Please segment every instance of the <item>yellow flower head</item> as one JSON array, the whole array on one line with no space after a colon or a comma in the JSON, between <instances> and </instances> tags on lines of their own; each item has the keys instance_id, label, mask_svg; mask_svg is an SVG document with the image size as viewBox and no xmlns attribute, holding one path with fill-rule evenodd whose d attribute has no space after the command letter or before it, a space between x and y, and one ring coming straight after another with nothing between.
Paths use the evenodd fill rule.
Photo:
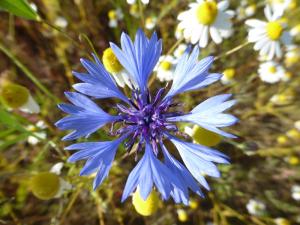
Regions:
<instances>
[{"instance_id":1,"label":"yellow flower head","mask_svg":"<svg viewBox=\"0 0 300 225\"><path fill-rule=\"evenodd\" d=\"M111 20L116 20L117 18L117 14L116 10L109 10L108 14L108 18Z\"/></svg>"},{"instance_id":2,"label":"yellow flower head","mask_svg":"<svg viewBox=\"0 0 300 225\"><path fill-rule=\"evenodd\" d=\"M218 12L217 3L214 1L205 1L198 6L196 14L197 18L200 24L209 25L213 24L217 16Z\"/></svg>"},{"instance_id":3,"label":"yellow flower head","mask_svg":"<svg viewBox=\"0 0 300 225\"><path fill-rule=\"evenodd\" d=\"M28 102L29 96L30 94L27 88L23 86L16 84L10 83L6 83L1 87L0 94L1 98L4 104L9 107L14 109L17 108L18 108L24 105Z\"/></svg>"},{"instance_id":4,"label":"yellow flower head","mask_svg":"<svg viewBox=\"0 0 300 225\"><path fill-rule=\"evenodd\" d=\"M230 80L233 79L234 75L235 77L235 69L233 68L229 68L225 69L223 73L226 78Z\"/></svg>"},{"instance_id":5,"label":"yellow flower head","mask_svg":"<svg viewBox=\"0 0 300 225\"><path fill-rule=\"evenodd\" d=\"M179 209L177 210L178 220L181 222L186 222L188 219L188 215L185 210L181 209Z\"/></svg>"},{"instance_id":6,"label":"yellow flower head","mask_svg":"<svg viewBox=\"0 0 300 225\"><path fill-rule=\"evenodd\" d=\"M112 49L111 48L107 48L103 53L103 57L102 58L103 64L106 70L111 73L116 73L120 72L123 68L122 66L115 55Z\"/></svg>"},{"instance_id":7,"label":"yellow flower head","mask_svg":"<svg viewBox=\"0 0 300 225\"><path fill-rule=\"evenodd\" d=\"M283 32L283 27L279 21L271 21L273 22L268 22L266 26L266 31L267 35L270 39L275 41L279 39L281 36Z\"/></svg>"},{"instance_id":8,"label":"yellow flower head","mask_svg":"<svg viewBox=\"0 0 300 225\"><path fill-rule=\"evenodd\" d=\"M147 199L145 201L140 195L140 191L137 189L135 193L133 194L132 198L132 202L136 211L141 215L145 216L149 216L153 214L157 211L159 204L159 198L156 192L153 189L152 191L149 195Z\"/></svg>"},{"instance_id":9,"label":"yellow flower head","mask_svg":"<svg viewBox=\"0 0 300 225\"><path fill-rule=\"evenodd\" d=\"M60 181L58 175L55 174L50 172L42 172L32 177L30 181L30 185L32 193L38 198L43 200L47 200L53 198L58 193L60 185Z\"/></svg>"},{"instance_id":10,"label":"yellow flower head","mask_svg":"<svg viewBox=\"0 0 300 225\"><path fill-rule=\"evenodd\" d=\"M191 209L196 209L197 208L199 204L197 203L199 202L194 199L192 199L189 201L189 205Z\"/></svg>"},{"instance_id":11,"label":"yellow flower head","mask_svg":"<svg viewBox=\"0 0 300 225\"><path fill-rule=\"evenodd\" d=\"M215 133L205 129L196 125L193 128L193 133L192 137L193 139L196 143L210 147L210 146L214 146L220 143L222 139L221 136Z\"/></svg>"}]
</instances>

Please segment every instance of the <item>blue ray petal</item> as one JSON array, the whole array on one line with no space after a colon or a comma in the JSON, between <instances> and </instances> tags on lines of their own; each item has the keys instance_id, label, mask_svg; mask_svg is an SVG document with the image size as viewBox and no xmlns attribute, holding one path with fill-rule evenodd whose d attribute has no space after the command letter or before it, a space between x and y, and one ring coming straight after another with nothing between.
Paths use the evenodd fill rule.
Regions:
<instances>
[{"instance_id":1,"label":"blue ray petal","mask_svg":"<svg viewBox=\"0 0 300 225\"><path fill-rule=\"evenodd\" d=\"M66 94L67 98L75 105L71 105L63 104L59 105L59 108L68 113L70 113L70 115L59 120L55 124L59 129L64 130L72 130L74 131L64 137L63 140L70 140L78 138L83 136L87 136L93 133L99 129L107 123L115 121L119 119L119 116L114 116L110 115L105 112L96 104L88 98L78 93L72 92L67 92Z\"/></svg>"},{"instance_id":2,"label":"blue ray petal","mask_svg":"<svg viewBox=\"0 0 300 225\"><path fill-rule=\"evenodd\" d=\"M206 129L219 134L223 136L231 138L235 138L235 136L217 128L230 126L236 123L238 119L232 115L223 113L224 111L233 106L237 102L234 100L225 101L231 97L231 95L227 94L222 95L218 95L210 98L201 103L194 108L190 113L180 116L175 117L167 118L168 121L173 122L189 122L194 123Z\"/></svg>"},{"instance_id":3,"label":"blue ray petal","mask_svg":"<svg viewBox=\"0 0 300 225\"><path fill-rule=\"evenodd\" d=\"M108 72L107 72L97 56L93 55L95 63L86 59L81 59L82 64L89 73L83 73L73 72L74 76L85 82L73 85L73 88L79 92L99 99L106 98L115 97L120 99L128 103L128 99L118 88L114 80Z\"/></svg>"},{"instance_id":4,"label":"blue ray petal","mask_svg":"<svg viewBox=\"0 0 300 225\"><path fill-rule=\"evenodd\" d=\"M209 187L203 176L205 174L214 177L219 177L220 174L216 166L211 162L224 163L228 163L227 157L221 153L217 151L204 146L183 141L169 134L168 137L176 147L183 161L190 172L197 180L201 184L207 189L209 189Z\"/></svg>"},{"instance_id":5,"label":"blue ray petal","mask_svg":"<svg viewBox=\"0 0 300 225\"><path fill-rule=\"evenodd\" d=\"M109 43L114 52L116 56L122 65L132 76L136 83L137 83L142 94L146 94L145 93L147 89L147 84L149 77L158 61L161 54L162 48L162 44L161 40L158 40L155 32L150 39L147 38L141 29L139 29L136 35L134 43L133 43L128 35L122 32L121 39L121 49L113 43Z\"/></svg>"},{"instance_id":6,"label":"blue ray petal","mask_svg":"<svg viewBox=\"0 0 300 225\"><path fill-rule=\"evenodd\" d=\"M88 159L81 171L79 175L88 175L92 173L97 172L96 176L94 180L93 187L95 189L100 185L107 176L111 167L113 161L117 150L119 145L126 137L126 134L118 139L114 140L115 141L95 142L78 143L67 147L66 150L79 150L71 156L68 160L70 162L75 162L84 159Z\"/></svg>"},{"instance_id":7,"label":"blue ray petal","mask_svg":"<svg viewBox=\"0 0 300 225\"><path fill-rule=\"evenodd\" d=\"M213 61L214 60L212 56L207 57L199 61L198 60L199 52L199 48L195 47L191 53L191 54L187 50L181 57L176 67L174 74L173 82L169 92L164 98L175 96L174 95L188 91L202 88L220 79L222 75L220 74L212 74L208 73L208 69L209 70Z\"/></svg>"}]
</instances>

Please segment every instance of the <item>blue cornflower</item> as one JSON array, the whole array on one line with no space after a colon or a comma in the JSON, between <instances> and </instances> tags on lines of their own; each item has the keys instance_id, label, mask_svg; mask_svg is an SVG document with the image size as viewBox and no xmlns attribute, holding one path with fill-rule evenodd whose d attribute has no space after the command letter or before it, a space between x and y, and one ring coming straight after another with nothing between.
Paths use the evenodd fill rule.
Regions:
<instances>
[{"instance_id":1,"label":"blue cornflower","mask_svg":"<svg viewBox=\"0 0 300 225\"><path fill-rule=\"evenodd\" d=\"M96 176L93 185L94 189L98 187L108 175L110 169L119 145L124 142L127 152L136 144L136 155L143 155L129 175L123 193L122 202L138 187L142 198L146 200L154 185L164 200L172 197L176 203L188 204L190 190L203 197L199 184L209 190L209 186L206 181L204 176L220 177L219 171L214 163L228 163L228 157L220 152L202 145L186 142L179 131L176 122L187 122L194 123L208 130L230 138L235 136L219 129L233 124L238 120L233 116L223 112L235 104L235 100L228 100L232 95L226 94L212 97L196 106L190 113L184 113L178 110L178 104L174 103L173 97L178 94L202 88L219 80L222 74L208 72L214 59L210 56L198 61L199 50L197 46L191 51L186 51L179 61L175 70L172 84L168 92L163 88L159 89L155 95L151 95L147 86L148 79L158 61L162 51L162 44L155 32L149 40L140 29L136 35L134 43L125 32L121 37L121 48L110 42L110 47L121 65L128 73L132 83L132 94L129 99L120 91L111 75L107 72L100 60L94 55L94 62L84 59L80 60L88 73L73 72L75 76L84 83L74 84L74 89L79 92L67 92L66 96L72 104L60 104L59 108L70 115L60 120L56 124L61 130L74 130L62 140L71 140L90 135L108 123L112 123L111 135L118 137L114 141L77 143L66 148L66 150L79 150L69 158L70 162L86 159L86 163L81 171L80 175L87 175L96 172ZM87 96L97 99L112 98L118 98L122 102L116 104L118 115L111 115L105 112ZM165 140L171 141L177 149L183 163L171 155L165 147ZM118 128L114 129L115 124Z\"/></svg>"}]
</instances>

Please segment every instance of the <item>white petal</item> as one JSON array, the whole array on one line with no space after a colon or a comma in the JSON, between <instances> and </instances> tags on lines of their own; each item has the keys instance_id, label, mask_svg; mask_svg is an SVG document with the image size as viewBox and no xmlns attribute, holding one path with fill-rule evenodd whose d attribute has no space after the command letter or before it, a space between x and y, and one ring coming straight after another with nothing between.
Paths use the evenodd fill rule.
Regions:
<instances>
[{"instance_id":1,"label":"white petal","mask_svg":"<svg viewBox=\"0 0 300 225\"><path fill-rule=\"evenodd\" d=\"M222 42L222 38L218 30L214 27L210 27L210 32L212 39L216 44L220 44Z\"/></svg>"},{"instance_id":2,"label":"white petal","mask_svg":"<svg viewBox=\"0 0 300 225\"><path fill-rule=\"evenodd\" d=\"M30 94L28 100L23 106L22 105L19 109L24 112L31 113L38 113L40 112L40 108L38 104L36 102Z\"/></svg>"},{"instance_id":3,"label":"white petal","mask_svg":"<svg viewBox=\"0 0 300 225\"><path fill-rule=\"evenodd\" d=\"M198 26L198 28L194 30L194 31L191 36L191 42L192 44L196 44L200 39L203 28L203 26Z\"/></svg>"},{"instance_id":4,"label":"white petal","mask_svg":"<svg viewBox=\"0 0 300 225\"><path fill-rule=\"evenodd\" d=\"M245 24L251 27L256 28L261 28L265 29L265 27L267 23L263 21L256 19L249 19L245 21Z\"/></svg>"},{"instance_id":5,"label":"white petal","mask_svg":"<svg viewBox=\"0 0 300 225\"><path fill-rule=\"evenodd\" d=\"M272 14L271 9L269 5L266 5L265 9L264 7L264 12L266 17L268 21L272 21Z\"/></svg>"},{"instance_id":6,"label":"white petal","mask_svg":"<svg viewBox=\"0 0 300 225\"><path fill-rule=\"evenodd\" d=\"M219 10L223 11L227 9L229 6L229 2L227 0L219 2L217 6Z\"/></svg>"},{"instance_id":7,"label":"white petal","mask_svg":"<svg viewBox=\"0 0 300 225\"><path fill-rule=\"evenodd\" d=\"M208 43L208 26L203 26L203 28L200 39L199 46L202 48L206 47Z\"/></svg>"},{"instance_id":8,"label":"white petal","mask_svg":"<svg viewBox=\"0 0 300 225\"><path fill-rule=\"evenodd\" d=\"M275 41L272 41L270 47L268 55L268 59L270 60L274 57L275 53L275 49L276 43Z\"/></svg>"},{"instance_id":9,"label":"white petal","mask_svg":"<svg viewBox=\"0 0 300 225\"><path fill-rule=\"evenodd\" d=\"M282 53L279 42L276 42L275 48L275 52L277 57L280 58L282 57Z\"/></svg>"}]
</instances>

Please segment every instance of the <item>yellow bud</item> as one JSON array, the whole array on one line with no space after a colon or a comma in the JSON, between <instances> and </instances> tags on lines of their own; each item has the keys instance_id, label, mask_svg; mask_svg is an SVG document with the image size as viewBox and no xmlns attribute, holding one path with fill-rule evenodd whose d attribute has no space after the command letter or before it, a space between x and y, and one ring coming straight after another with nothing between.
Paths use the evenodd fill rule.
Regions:
<instances>
[{"instance_id":1,"label":"yellow bud","mask_svg":"<svg viewBox=\"0 0 300 225\"><path fill-rule=\"evenodd\" d=\"M220 143L222 139L221 136L215 133L198 126L194 126L193 129L193 135L192 137L193 139L196 143L210 147L210 146L214 146Z\"/></svg>"},{"instance_id":2,"label":"yellow bud","mask_svg":"<svg viewBox=\"0 0 300 225\"><path fill-rule=\"evenodd\" d=\"M181 209L179 209L177 210L178 220L181 222L186 222L188 219L188 215L185 210Z\"/></svg>"},{"instance_id":3,"label":"yellow bud","mask_svg":"<svg viewBox=\"0 0 300 225\"><path fill-rule=\"evenodd\" d=\"M116 73L120 72L123 68L122 66L115 55L112 49L111 48L107 48L103 53L103 59L102 57L103 64L106 70L111 73Z\"/></svg>"},{"instance_id":4,"label":"yellow bud","mask_svg":"<svg viewBox=\"0 0 300 225\"><path fill-rule=\"evenodd\" d=\"M199 22L200 23L205 25L209 25L213 24L217 16L218 12L218 10L217 5L215 1L206 1L202 3L201 3L197 9L197 18Z\"/></svg>"},{"instance_id":5,"label":"yellow bud","mask_svg":"<svg viewBox=\"0 0 300 225\"><path fill-rule=\"evenodd\" d=\"M138 190L133 194L132 198L132 202L136 211L141 215L145 216L149 216L153 214L157 211L159 204L159 198L157 194L154 190L150 193L147 199L145 201L140 195L140 191Z\"/></svg>"},{"instance_id":6,"label":"yellow bud","mask_svg":"<svg viewBox=\"0 0 300 225\"><path fill-rule=\"evenodd\" d=\"M282 145L284 145L288 143L288 138L286 136L282 135L281 135L277 137L277 142Z\"/></svg>"},{"instance_id":7,"label":"yellow bud","mask_svg":"<svg viewBox=\"0 0 300 225\"><path fill-rule=\"evenodd\" d=\"M116 20L117 18L117 12L114 10L110 10L108 13L108 18L111 20Z\"/></svg>"},{"instance_id":8,"label":"yellow bud","mask_svg":"<svg viewBox=\"0 0 300 225\"><path fill-rule=\"evenodd\" d=\"M32 177L30 181L30 184L32 192L36 197L43 200L47 200L53 198L58 193L60 185L60 181L58 175L48 172L42 172Z\"/></svg>"},{"instance_id":9,"label":"yellow bud","mask_svg":"<svg viewBox=\"0 0 300 225\"><path fill-rule=\"evenodd\" d=\"M295 156L291 156L287 158L289 159L288 160L289 164L295 166L293 165L298 165L300 161L299 158L300 157Z\"/></svg>"},{"instance_id":10,"label":"yellow bud","mask_svg":"<svg viewBox=\"0 0 300 225\"><path fill-rule=\"evenodd\" d=\"M14 108L12 109L18 108L26 104L28 101L30 94L27 88L23 86L17 84L9 83L5 83L1 88L0 93L1 91L0 95L3 102L7 107Z\"/></svg>"},{"instance_id":11,"label":"yellow bud","mask_svg":"<svg viewBox=\"0 0 300 225\"><path fill-rule=\"evenodd\" d=\"M294 129L292 129L288 131L287 130L287 134L286 132L287 136L291 138L297 140L295 139L300 139L300 132L296 129L292 128Z\"/></svg>"},{"instance_id":12,"label":"yellow bud","mask_svg":"<svg viewBox=\"0 0 300 225\"><path fill-rule=\"evenodd\" d=\"M190 208L195 209L197 208L199 204L198 203L195 199L191 199L189 202L189 204Z\"/></svg>"}]
</instances>

